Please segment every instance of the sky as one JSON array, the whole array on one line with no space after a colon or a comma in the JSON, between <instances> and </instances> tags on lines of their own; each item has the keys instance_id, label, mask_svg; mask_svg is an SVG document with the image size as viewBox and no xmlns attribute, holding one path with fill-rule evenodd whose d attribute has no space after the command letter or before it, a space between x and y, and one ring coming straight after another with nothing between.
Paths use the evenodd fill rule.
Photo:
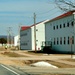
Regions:
<instances>
[{"instance_id":1,"label":"sky","mask_svg":"<svg viewBox=\"0 0 75 75\"><path fill-rule=\"evenodd\" d=\"M8 35L9 26L10 28L11 26L11 30L14 36L17 35L18 35L19 31L18 33L19 26L29 26L33 24L34 24L34 18L33 20L34 15L33 15L35 12L36 16L36 22L39 22L44 20L51 19L63 13L62 12L52 1L54 0L0 0L0 35Z\"/></svg>"}]
</instances>

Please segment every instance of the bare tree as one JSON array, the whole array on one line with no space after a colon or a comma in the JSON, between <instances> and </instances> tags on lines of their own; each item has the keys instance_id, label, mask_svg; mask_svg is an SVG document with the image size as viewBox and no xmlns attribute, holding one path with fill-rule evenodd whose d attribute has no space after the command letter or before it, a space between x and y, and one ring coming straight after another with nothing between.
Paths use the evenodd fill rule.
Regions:
<instances>
[{"instance_id":1,"label":"bare tree","mask_svg":"<svg viewBox=\"0 0 75 75\"><path fill-rule=\"evenodd\" d=\"M64 11L68 11L75 10L75 0L54 0L55 3L58 7L59 8Z\"/></svg>"}]
</instances>

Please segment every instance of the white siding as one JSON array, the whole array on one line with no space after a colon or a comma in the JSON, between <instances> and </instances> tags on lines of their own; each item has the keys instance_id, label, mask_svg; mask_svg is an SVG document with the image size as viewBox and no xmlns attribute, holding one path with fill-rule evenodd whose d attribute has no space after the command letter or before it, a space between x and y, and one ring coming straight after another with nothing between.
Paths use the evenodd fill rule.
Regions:
<instances>
[{"instance_id":1,"label":"white siding","mask_svg":"<svg viewBox=\"0 0 75 75\"><path fill-rule=\"evenodd\" d=\"M45 27L46 25L46 39L45 37L46 41L50 41L50 37L52 40L52 47L55 51L56 50L64 52L71 52L71 44L68 44L68 38L69 36L69 40L73 35L75 40L75 35L73 34L74 30L74 28L75 24L74 26L71 26L71 22L74 20L74 16L72 15L61 19L60 19L46 23ZM74 52L75 47L74 49L74 44L72 44L72 49ZM67 24L69 21L70 26L68 27L67 28ZM62 39L62 44L60 44L60 39L61 37ZM65 45L64 42L64 36L66 39ZM65 27L63 27L63 25L65 22ZM57 39L58 37L58 42L59 44L57 44ZM62 27L60 29L60 23ZM55 39L55 45L54 42L54 37ZM55 29L52 28L55 26ZM57 30L57 26L58 24L58 28ZM74 42L75 44L75 41Z\"/></svg>"},{"instance_id":2,"label":"white siding","mask_svg":"<svg viewBox=\"0 0 75 75\"><path fill-rule=\"evenodd\" d=\"M20 38L20 42L21 44L20 45L21 49L30 50L31 48L31 28L29 28L29 29L21 31Z\"/></svg>"},{"instance_id":3,"label":"white siding","mask_svg":"<svg viewBox=\"0 0 75 75\"><path fill-rule=\"evenodd\" d=\"M32 34L31 39L32 43L31 46L32 44L32 49L30 50L35 50L34 38L34 26L30 28L32 29L31 32L31 36Z\"/></svg>"},{"instance_id":4,"label":"white siding","mask_svg":"<svg viewBox=\"0 0 75 75\"><path fill-rule=\"evenodd\" d=\"M45 41L45 27L44 22L37 24L36 27L36 48L37 50L41 49L41 42L44 41ZM35 50L34 39L34 25L32 28L32 50Z\"/></svg>"},{"instance_id":5,"label":"white siding","mask_svg":"<svg viewBox=\"0 0 75 75\"><path fill-rule=\"evenodd\" d=\"M36 36L37 44L37 49L39 49L40 48L41 50L41 45L42 41L45 41L45 27L43 23L41 23L41 24L36 26L37 32L36 30L36 34L37 38Z\"/></svg>"},{"instance_id":6,"label":"white siding","mask_svg":"<svg viewBox=\"0 0 75 75\"><path fill-rule=\"evenodd\" d=\"M34 26L32 26L32 27L26 30L23 30L23 31L22 30L20 35L22 35L20 36L21 38L20 38L21 40L20 41L21 41L21 49L25 49L25 50L27 49L27 50L35 50L35 44L34 44ZM38 50L38 49L41 49L41 43L42 41L45 41L45 24L44 24L46 21L41 22L36 25L36 49ZM24 44L27 43L27 45ZM25 34L27 34L26 36ZM48 21L48 20L47 20Z\"/></svg>"},{"instance_id":7,"label":"white siding","mask_svg":"<svg viewBox=\"0 0 75 75\"><path fill-rule=\"evenodd\" d=\"M14 37L14 46L18 46L19 39L19 35L18 35Z\"/></svg>"}]
</instances>

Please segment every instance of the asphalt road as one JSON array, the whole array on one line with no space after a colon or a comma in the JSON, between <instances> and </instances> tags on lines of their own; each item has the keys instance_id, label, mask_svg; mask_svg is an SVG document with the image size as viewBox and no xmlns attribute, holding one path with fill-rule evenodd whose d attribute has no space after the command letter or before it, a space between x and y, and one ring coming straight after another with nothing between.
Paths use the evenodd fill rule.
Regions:
<instances>
[{"instance_id":1,"label":"asphalt road","mask_svg":"<svg viewBox=\"0 0 75 75\"><path fill-rule=\"evenodd\" d=\"M30 75L41 75L39 74L44 75L44 74L47 75L75 75L75 68L57 68L45 67L38 67L28 66L24 66L26 67L22 67L18 68Z\"/></svg>"},{"instance_id":2,"label":"asphalt road","mask_svg":"<svg viewBox=\"0 0 75 75\"><path fill-rule=\"evenodd\" d=\"M0 64L0 75L28 75L24 73L15 69L12 69L4 65Z\"/></svg>"}]
</instances>

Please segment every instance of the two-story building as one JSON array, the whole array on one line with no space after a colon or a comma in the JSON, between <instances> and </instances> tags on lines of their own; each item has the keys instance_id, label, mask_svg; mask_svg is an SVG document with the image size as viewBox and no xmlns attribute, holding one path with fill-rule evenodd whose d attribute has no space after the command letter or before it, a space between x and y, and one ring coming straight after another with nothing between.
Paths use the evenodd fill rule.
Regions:
<instances>
[{"instance_id":1,"label":"two-story building","mask_svg":"<svg viewBox=\"0 0 75 75\"><path fill-rule=\"evenodd\" d=\"M45 41L45 22L49 21L47 20L45 21L44 21L37 23L34 25L34 24L30 26L26 27L28 26L24 27L25 28L21 30L20 35L20 48L24 50L36 50L34 49L39 50L41 49L41 45L42 41Z\"/></svg>"},{"instance_id":2,"label":"two-story building","mask_svg":"<svg viewBox=\"0 0 75 75\"><path fill-rule=\"evenodd\" d=\"M70 11L68 12L63 14L55 18L50 20L45 23L45 40L48 41L52 40L52 50L54 50L58 52L67 53L71 53L71 52L75 53L75 11Z\"/></svg>"}]
</instances>

